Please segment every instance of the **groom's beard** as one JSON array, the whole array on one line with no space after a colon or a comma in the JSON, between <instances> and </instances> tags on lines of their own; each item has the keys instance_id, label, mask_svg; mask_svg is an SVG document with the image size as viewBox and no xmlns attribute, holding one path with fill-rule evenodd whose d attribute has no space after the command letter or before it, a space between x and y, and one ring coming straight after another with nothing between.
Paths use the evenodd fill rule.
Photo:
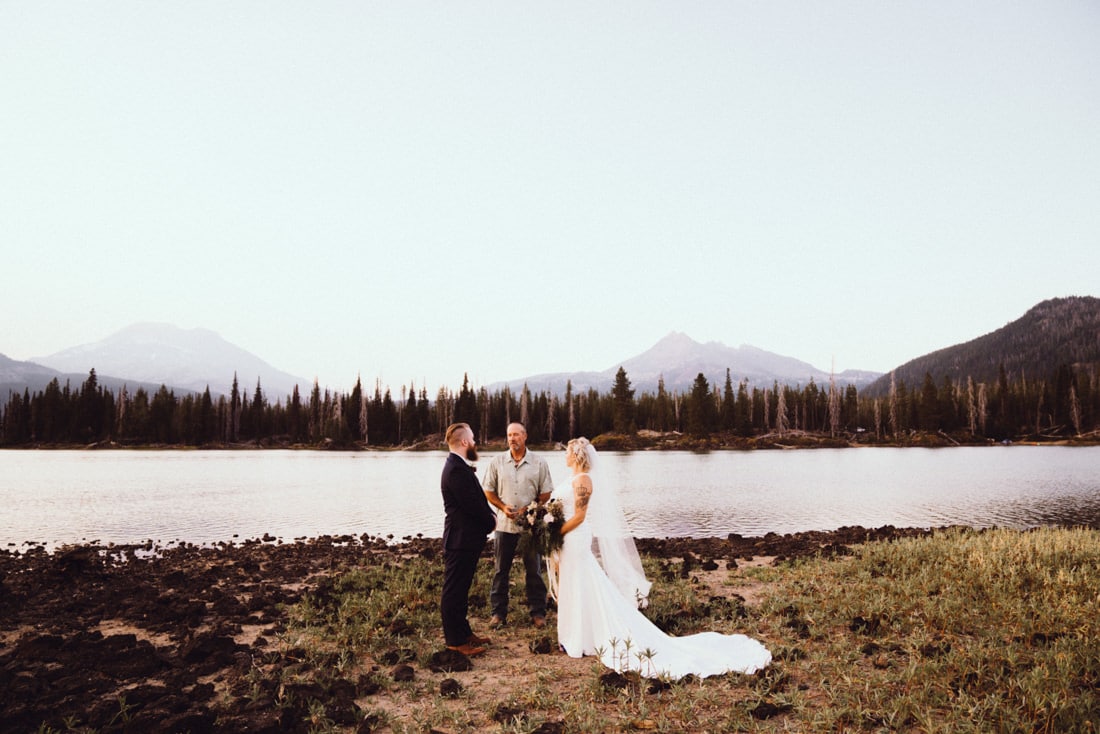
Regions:
<instances>
[{"instance_id":1,"label":"groom's beard","mask_svg":"<svg viewBox=\"0 0 1100 734\"><path fill-rule=\"evenodd\" d=\"M477 451L475 447L469 447L466 451L466 457L468 461L474 462L478 460L478 456Z\"/></svg>"}]
</instances>

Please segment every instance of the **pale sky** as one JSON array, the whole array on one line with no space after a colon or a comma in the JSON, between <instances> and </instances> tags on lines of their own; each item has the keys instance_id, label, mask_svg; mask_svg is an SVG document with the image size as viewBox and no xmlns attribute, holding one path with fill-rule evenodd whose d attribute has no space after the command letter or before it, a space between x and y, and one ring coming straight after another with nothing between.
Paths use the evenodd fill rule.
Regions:
<instances>
[{"instance_id":1,"label":"pale sky","mask_svg":"<svg viewBox=\"0 0 1100 734\"><path fill-rule=\"evenodd\" d=\"M0 0L0 353L23 360L97 340L139 320L208 328L286 371L346 391L355 381L459 387L465 371L477 385L544 372L605 369L637 354L673 330L731 346L748 344L829 368L887 371L917 356L994 331L1046 298L1100 294L1100 4L1093 2L882 2L311 2L57 2Z\"/></svg>"}]
</instances>

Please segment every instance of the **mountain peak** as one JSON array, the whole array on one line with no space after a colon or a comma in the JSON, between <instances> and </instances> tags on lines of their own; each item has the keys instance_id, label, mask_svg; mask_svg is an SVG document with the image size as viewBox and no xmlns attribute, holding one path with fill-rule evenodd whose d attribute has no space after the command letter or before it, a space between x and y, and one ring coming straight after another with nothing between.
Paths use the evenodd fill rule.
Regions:
<instances>
[{"instance_id":1,"label":"mountain peak","mask_svg":"<svg viewBox=\"0 0 1100 734\"><path fill-rule=\"evenodd\" d=\"M696 342L684 332L673 330L657 342L656 347L664 344L687 343L695 344Z\"/></svg>"},{"instance_id":2,"label":"mountain peak","mask_svg":"<svg viewBox=\"0 0 1100 734\"><path fill-rule=\"evenodd\" d=\"M636 390L656 392L659 380L663 380L666 390L683 392L690 391L697 376L702 373L712 385L721 386L724 382L728 371L735 383L745 379L751 384L770 387L774 384L806 385L811 379L819 383L827 382L830 375L808 363L746 345L734 349L718 341L700 343L681 331L671 331L643 353L617 363L602 372L579 372L538 375L496 384L519 390L526 383L530 389L543 390L564 394L566 383L571 383L574 390L588 389L609 390L618 369L622 367ZM861 388L878 377L877 372L844 373L850 382Z\"/></svg>"},{"instance_id":3,"label":"mountain peak","mask_svg":"<svg viewBox=\"0 0 1100 734\"><path fill-rule=\"evenodd\" d=\"M33 361L63 372L87 374L90 369L96 369L97 374L123 376L136 380L201 392L208 387L214 392L227 393L235 374L241 385L249 386L257 379L272 401L288 396L297 384L302 391L309 386L309 382L278 370L258 357L227 341L213 331L201 328L184 329L169 323L141 322L126 327L97 342L80 345Z\"/></svg>"}]
</instances>

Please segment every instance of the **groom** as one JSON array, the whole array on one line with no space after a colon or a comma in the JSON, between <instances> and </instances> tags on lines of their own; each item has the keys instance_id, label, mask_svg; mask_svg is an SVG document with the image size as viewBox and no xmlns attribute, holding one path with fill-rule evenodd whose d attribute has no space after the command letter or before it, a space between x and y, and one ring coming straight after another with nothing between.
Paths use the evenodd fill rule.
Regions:
<instances>
[{"instance_id":1,"label":"groom","mask_svg":"<svg viewBox=\"0 0 1100 734\"><path fill-rule=\"evenodd\" d=\"M495 517L487 502L471 462L477 461L476 441L472 430L467 423L455 423L448 428L445 437L449 452L441 477L441 487L445 513L443 537L444 559L444 576L440 608L447 648L471 656L483 654L489 639L474 635L468 620L469 590L475 574L477 562L489 534L495 526Z\"/></svg>"}]
</instances>

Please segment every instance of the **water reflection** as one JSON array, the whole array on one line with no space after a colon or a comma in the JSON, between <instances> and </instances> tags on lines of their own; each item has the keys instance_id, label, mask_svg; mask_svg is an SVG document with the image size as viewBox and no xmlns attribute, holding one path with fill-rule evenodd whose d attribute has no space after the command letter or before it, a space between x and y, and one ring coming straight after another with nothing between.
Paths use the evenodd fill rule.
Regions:
<instances>
[{"instance_id":1,"label":"water reflection","mask_svg":"<svg viewBox=\"0 0 1100 734\"><path fill-rule=\"evenodd\" d=\"M206 543L257 538L269 534L286 540L328 534L438 537L443 532L439 480L443 453L334 453L299 451L200 452L196 451L4 451L0 453L0 544L20 546L25 540L56 544L95 540L120 543L180 541ZM937 449L872 449L691 453L674 452L602 453L602 472L620 487L634 533L640 536L724 536L732 531L747 536L856 525L937 526L955 524L1016 527L1100 522L1100 447L1014 447ZM562 453L547 454L555 481L568 480Z\"/></svg>"}]
</instances>

